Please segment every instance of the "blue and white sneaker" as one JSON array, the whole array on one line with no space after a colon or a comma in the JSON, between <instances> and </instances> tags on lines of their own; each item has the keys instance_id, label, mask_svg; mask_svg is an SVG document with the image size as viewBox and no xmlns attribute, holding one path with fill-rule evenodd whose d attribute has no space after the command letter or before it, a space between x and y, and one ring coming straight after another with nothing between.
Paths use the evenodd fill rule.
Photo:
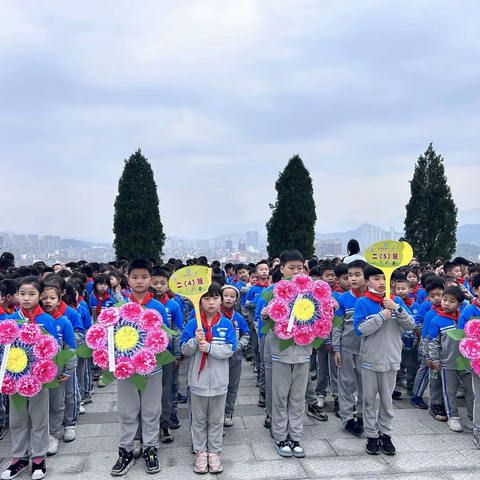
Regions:
<instances>
[{"instance_id":1,"label":"blue and white sneaker","mask_svg":"<svg viewBox=\"0 0 480 480\"><path fill-rule=\"evenodd\" d=\"M290 447L292 451L294 457L298 458L302 458L305 457L305 453L304 449L300 444L300 442L290 440Z\"/></svg>"},{"instance_id":2,"label":"blue and white sneaker","mask_svg":"<svg viewBox=\"0 0 480 480\"><path fill-rule=\"evenodd\" d=\"M428 409L428 406L421 397L414 395L413 396L412 394L410 403L419 409Z\"/></svg>"},{"instance_id":3,"label":"blue and white sneaker","mask_svg":"<svg viewBox=\"0 0 480 480\"><path fill-rule=\"evenodd\" d=\"M280 456L285 457L292 457L293 453L288 440L285 440L280 442L276 441L277 452L278 452Z\"/></svg>"}]
</instances>

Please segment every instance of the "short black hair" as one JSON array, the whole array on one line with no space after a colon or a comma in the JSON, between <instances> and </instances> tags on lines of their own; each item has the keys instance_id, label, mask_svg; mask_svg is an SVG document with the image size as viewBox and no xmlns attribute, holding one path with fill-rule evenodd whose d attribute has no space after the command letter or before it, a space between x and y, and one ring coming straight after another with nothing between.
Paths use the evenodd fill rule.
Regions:
<instances>
[{"instance_id":1,"label":"short black hair","mask_svg":"<svg viewBox=\"0 0 480 480\"><path fill-rule=\"evenodd\" d=\"M221 285L216 282L212 282L209 287L207 291L202 295L200 300L206 297L210 297L217 296L222 297L222 292Z\"/></svg>"},{"instance_id":2,"label":"short black hair","mask_svg":"<svg viewBox=\"0 0 480 480\"><path fill-rule=\"evenodd\" d=\"M155 268L154 266L152 273L152 277L164 277L168 279L170 279L172 273L167 269L160 267L156 266Z\"/></svg>"},{"instance_id":3,"label":"short black hair","mask_svg":"<svg viewBox=\"0 0 480 480\"><path fill-rule=\"evenodd\" d=\"M231 262L227 263L226 263L224 267L225 271L229 269L232 269L233 267L233 263L229 263ZM219 263L218 265L215 265L219 267L220 267ZM213 266L213 263L212 264Z\"/></svg>"},{"instance_id":4,"label":"short black hair","mask_svg":"<svg viewBox=\"0 0 480 480\"><path fill-rule=\"evenodd\" d=\"M40 294L42 294L44 290L44 283L39 277L33 276L28 276L21 279L18 285L18 289L19 288L24 285L33 285L38 290Z\"/></svg>"},{"instance_id":5,"label":"short black hair","mask_svg":"<svg viewBox=\"0 0 480 480\"><path fill-rule=\"evenodd\" d=\"M471 266L472 264L472 262L468 261L466 258L462 257L457 257L455 258L454 258L452 263L456 263L458 265Z\"/></svg>"},{"instance_id":6,"label":"short black hair","mask_svg":"<svg viewBox=\"0 0 480 480\"><path fill-rule=\"evenodd\" d=\"M348 264L340 263L334 268L335 276L338 278L342 275L348 274Z\"/></svg>"},{"instance_id":7,"label":"short black hair","mask_svg":"<svg viewBox=\"0 0 480 480\"><path fill-rule=\"evenodd\" d=\"M321 277L322 273L321 275L320 268L317 266L316 266L311 269L310 270L309 274L310 276L314 276Z\"/></svg>"},{"instance_id":8,"label":"short black hair","mask_svg":"<svg viewBox=\"0 0 480 480\"><path fill-rule=\"evenodd\" d=\"M106 284L108 287L108 289L111 289L111 285L110 276L109 274L98 274L94 281L94 292L95 290L97 285L100 284Z\"/></svg>"},{"instance_id":9,"label":"short black hair","mask_svg":"<svg viewBox=\"0 0 480 480\"><path fill-rule=\"evenodd\" d=\"M58 272L57 271L57 275L61 276L63 278L67 278L72 276L72 272L70 270L66 269L63 269Z\"/></svg>"},{"instance_id":10,"label":"short black hair","mask_svg":"<svg viewBox=\"0 0 480 480\"><path fill-rule=\"evenodd\" d=\"M456 286L452 286L445 288L445 289L442 296L449 295L450 295L457 299L457 301L461 304L463 303L464 299L464 295L460 287Z\"/></svg>"},{"instance_id":11,"label":"short black hair","mask_svg":"<svg viewBox=\"0 0 480 480\"><path fill-rule=\"evenodd\" d=\"M93 274L93 268L89 265L88 264L81 267L80 272L86 275L88 277L86 278L91 278Z\"/></svg>"},{"instance_id":12,"label":"short black hair","mask_svg":"<svg viewBox=\"0 0 480 480\"><path fill-rule=\"evenodd\" d=\"M212 283L217 283L221 287L225 285L226 283L226 281L223 275L221 274L213 274L212 277Z\"/></svg>"},{"instance_id":13,"label":"short black hair","mask_svg":"<svg viewBox=\"0 0 480 480\"><path fill-rule=\"evenodd\" d=\"M472 281L472 288L480 289L480 275L478 275L474 277Z\"/></svg>"},{"instance_id":14,"label":"short black hair","mask_svg":"<svg viewBox=\"0 0 480 480\"><path fill-rule=\"evenodd\" d=\"M403 273L399 270L397 269L392 272L392 274L391 279L395 281L406 279L406 274ZM418 275L417 276L418 278Z\"/></svg>"},{"instance_id":15,"label":"short black hair","mask_svg":"<svg viewBox=\"0 0 480 480\"><path fill-rule=\"evenodd\" d=\"M90 262L89 264L92 268L94 273L96 270L96 272L100 272L100 264L96 262Z\"/></svg>"},{"instance_id":16,"label":"short black hair","mask_svg":"<svg viewBox=\"0 0 480 480\"><path fill-rule=\"evenodd\" d=\"M161 268L162 268L170 271L171 275L175 270L175 266L169 263L164 264Z\"/></svg>"},{"instance_id":17,"label":"short black hair","mask_svg":"<svg viewBox=\"0 0 480 480\"><path fill-rule=\"evenodd\" d=\"M408 281L404 275L403 276L396 279L396 284L401 283L408 284L410 287L410 282Z\"/></svg>"},{"instance_id":18,"label":"short black hair","mask_svg":"<svg viewBox=\"0 0 480 480\"><path fill-rule=\"evenodd\" d=\"M359 260L355 260L347 264L349 270L352 269L362 269L362 270L367 266L367 262L366 262L363 260L357 259Z\"/></svg>"},{"instance_id":19,"label":"short black hair","mask_svg":"<svg viewBox=\"0 0 480 480\"><path fill-rule=\"evenodd\" d=\"M447 274L453 270L454 268L459 266L460 265L454 262L446 262L443 267L445 274Z\"/></svg>"},{"instance_id":20,"label":"short black hair","mask_svg":"<svg viewBox=\"0 0 480 480\"><path fill-rule=\"evenodd\" d=\"M428 279L431 277L438 277L434 272L430 271L429 271L427 272L426 272L421 276L420 281L423 288L426 288L427 283L431 280Z\"/></svg>"},{"instance_id":21,"label":"short black hair","mask_svg":"<svg viewBox=\"0 0 480 480\"><path fill-rule=\"evenodd\" d=\"M312 259L308 260L308 268L309 270L316 266L317 264L318 266L318 260L316 259L310 258Z\"/></svg>"},{"instance_id":22,"label":"short black hair","mask_svg":"<svg viewBox=\"0 0 480 480\"><path fill-rule=\"evenodd\" d=\"M277 283L282 280L283 276L283 274L280 270L280 268L275 268L272 272L272 281L273 283ZM480 279L480 276L479 277Z\"/></svg>"},{"instance_id":23,"label":"short black hair","mask_svg":"<svg viewBox=\"0 0 480 480\"><path fill-rule=\"evenodd\" d=\"M320 267L320 272L322 276L325 271L335 271L335 268L333 264L329 261L325 261Z\"/></svg>"},{"instance_id":24,"label":"short black hair","mask_svg":"<svg viewBox=\"0 0 480 480\"><path fill-rule=\"evenodd\" d=\"M237 274L237 272L243 269L248 270L248 269L247 265L243 264L244 263L240 263L236 265L235 266L234 270Z\"/></svg>"},{"instance_id":25,"label":"short black hair","mask_svg":"<svg viewBox=\"0 0 480 480\"><path fill-rule=\"evenodd\" d=\"M17 286L17 281L13 279L9 278L5 278L5 279L1 281L2 287L3 285L5 289L5 293L3 293L4 296L9 295L14 295L17 291L18 287Z\"/></svg>"},{"instance_id":26,"label":"short black hair","mask_svg":"<svg viewBox=\"0 0 480 480\"><path fill-rule=\"evenodd\" d=\"M268 260L263 259L261 260L260 261L256 263L256 269L257 271L258 266L265 264L266 265L270 268L270 266Z\"/></svg>"},{"instance_id":27,"label":"short black hair","mask_svg":"<svg viewBox=\"0 0 480 480\"><path fill-rule=\"evenodd\" d=\"M297 249L294 249L290 250L283 250L279 257L281 266L285 266L287 262L300 261L303 265L304 261L304 258L300 251L296 250Z\"/></svg>"},{"instance_id":28,"label":"short black hair","mask_svg":"<svg viewBox=\"0 0 480 480\"><path fill-rule=\"evenodd\" d=\"M384 274L384 272L380 269L370 264L367 264L363 271L365 280L366 279L367 281L371 276L380 275Z\"/></svg>"},{"instance_id":29,"label":"short black hair","mask_svg":"<svg viewBox=\"0 0 480 480\"><path fill-rule=\"evenodd\" d=\"M143 269L148 271L151 277L153 269L152 263L147 259L145 258L136 258L131 261L128 266L128 275L130 275L133 270L138 269Z\"/></svg>"},{"instance_id":30,"label":"short black hair","mask_svg":"<svg viewBox=\"0 0 480 480\"><path fill-rule=\"evenodd\" d=\"M437 276L434 276L426 282L426 286L425 289L427 293L427 294L431 291L439 288L443 290L445 287L445 283L443 279Z\"/></svg>"}]
</instances>

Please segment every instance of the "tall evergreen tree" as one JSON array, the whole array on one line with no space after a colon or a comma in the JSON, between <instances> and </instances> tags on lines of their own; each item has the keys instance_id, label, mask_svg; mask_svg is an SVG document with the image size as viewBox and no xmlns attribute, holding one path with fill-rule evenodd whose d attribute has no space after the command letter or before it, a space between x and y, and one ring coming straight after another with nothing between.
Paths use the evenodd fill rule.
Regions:
<instances>
[{"instance_id":1,"label":"tall evergreen tree","mask_svg":"<svg viewBox=\"0 0 480 480\"><path fill-rule=\"evenodd\" d=\"M142 154L139 148L125 163L123 172L118 184L118 193L114 205L115 210L113 231L115 236L114 243L117 259L124 258L130 260L137 257L147 257L159 260L162 254L165 238L159 212L159 200L153 171L149 162Z\"/></svg>"},{"instance_id":2,"label":"tall evergreen tree","mask_svg":"<svg viewBox=\"0 0 480 480\"><path fill-rule=\"evenodd\" d=\"M412 247L414 252L421 260L432 262L438 257L450 259L456 248L457 210L445 173L443 158L435 152L431 142L425 153L418 158L411 183L411 197L406 207L405 230L405 239Z\"/></svg>"},{"instance_id":3,"label":"tall evergreen tree","mask_svg":"<svg viewBox=\"0 0 480 480\"><path fill-rule=\"evenodd\" d=\"M316 215L312 181L310 174L299 155L295 155L288 162L285 168L279 175L275 185L277 193L277 199L275 205L270 205L273 214L266 225L268 242L267 251L271 258L278 256L283 250L292 249L298 249L306 258L310 258L314 253L314 246Z\"/></svg>"}]
</instances>

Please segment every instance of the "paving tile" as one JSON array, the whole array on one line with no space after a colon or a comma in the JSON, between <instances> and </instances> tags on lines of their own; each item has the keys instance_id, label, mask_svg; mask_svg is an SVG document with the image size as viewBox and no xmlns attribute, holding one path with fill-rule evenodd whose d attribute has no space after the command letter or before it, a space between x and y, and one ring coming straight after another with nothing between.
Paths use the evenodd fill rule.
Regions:
<instances>
[{"instance_id":1,"label":"paving tile","mask_svg":"<svg viewBox=\"0 0 480 480\"><path fill-rule=\"evenodd\" d=\"M237 463L231 466L225 463L222 476L229 480L285 480L296 479L300 480L309 478L307 474L299 460L294 458L278 458L277 460L249 462L243 462Z\"/></svg>"},{"instance_id":2,"label":"paving tile","mask_svg":"<svg viewBox=\"0 0 480 480\"><path fill-rule=\"evenodd\" d=\"M472 439L472 432L464 432L461 434L457 433L456 435L440 434L430 436L420 435L406 435L402 437L406 443L410 445L412 450L420 452L437 451L442 452L446 450L476 450L477 448Z\"/></svg>"},{"instance_id":3,"label":"paving tile","mask_svg":"<svg viewBox=\"0 0 480 480\"><path fill-rule=\"evenodd\" d=\"M329 457L337 455L333 448L328 443L326 440L304 439L301 443L305 450L308 458L317 457ZM280 459L274 444L272 440L270 443L252 443L252 447L256 460L273 460Z\"/></svg>"},{"instance_id":4,"label":"paving tile","mask_svg":"<svg viewBox=\"0 0 480 480\"><path fill-rule=\"evenodd\" d=\"M355 438L347 432L348 437L337 439L329 439L328 442L338 456L365 455L366 438L358 437L360 438ZM391 437L398 453L411 451L412 449L402 437L395 437Z\"/></svg>"},{"instance_id":5,"label":"paving tile","mask_svg":"<svg viewBox=\"0 0 480 480\"><path fill-rule=\"evenodd\" d=\"M305 458L300 460L310 478L326 478L331 477L336 478L349 475L353 476L361 472L365 474L391 474L395 473L393 469L383 461L382 457L373 457L365 455L364 457L358 456L311 458Z\"/></svg>"}]
</instances>

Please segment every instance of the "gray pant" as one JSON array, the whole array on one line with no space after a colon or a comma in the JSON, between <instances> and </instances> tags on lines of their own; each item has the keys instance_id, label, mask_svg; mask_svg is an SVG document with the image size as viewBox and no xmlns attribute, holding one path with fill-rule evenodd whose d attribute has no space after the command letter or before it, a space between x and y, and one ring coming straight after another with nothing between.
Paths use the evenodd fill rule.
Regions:
<instances>
[{"instance_id":1,"label":"gray pant","mask_svg":"<svg viewBox=\"0 0 480 480\"><path fill-rule=\"evenodd\" d=\"M272 419L272 362L271 347L272 331L269 331L267 335L265 335L264 352L265 376L265 388L266 406L267 416Z\"/></svg>"},{"instance_id":2,"label":"gray pant","mask_svg":"<svg viewBox=\"0 0 480 480\"><path fill-rule=\"evenodd\" d=\"M353 413L355 402L355 392L358 392L358 396L357 407L358 417L363 417L363 394L362 377L363 369L361 366L360 356L349 352L345 350L341 350L341 368L339 369L338 384L338 395L340 410L341 421L344 426L349 420L353 419Z\"/></svg>"},{"instance_id":3,"label":"gray pant","mask_svg":"<svg viewBox=\"0 0 480 480\"><path fill-rule=\"evenodd\" d=\"M237 397L240 380L241 376L242 368L242 361L236 360L232 361L232 358L230 358L229 363L229 381L225 409L225 413L234 414L234 410L235 404Z\"/></svg>"},{"instance_id":4,"label":"gray pant","mask_svg":"<svg viewBox=\"0 0 480 480\"><path fill-rule=\"evenodd\" d=\"M391 423L393 416L393 410L392 395L396 382L397 371L391 370L384 372L380 372L363 369L362 374L363 396L363 412L364 428L367 438L378 438L379 433L391 436L393 431ZM380 408L377 416L375 405L377 393L380 395Z\"/></svg>"},{"instance_id":5,"label":"gray pant","mask_svg":"<svg viewBox=\"0 0 480 480\"><path fill-rule=\"evenodd\" d=\"M59 387L55 388L49 389L49 433L58 439L60 435L62 428L62 424L64 419L65 411L65 382L61 382Z\"/></svg>"},{"instance_id":6,"label":"gray pant","mask_svg":"<svg viewBox=\"0 0 480 480\"><path fill-rule=\"evenodd\" d=\"M179 376L180 366L179 366L174 370L172 372L172 379L171 402L171 415L177 415L178 407L179 380Z\"/></svg>"},{"instance_id":7,"label":"gray pant","mask_svg":"<svg viewBox=\"0 0 480 480\"><path fill-rule=\"evenodd\" d=\"M316 395L315 390L315 386L309 374L307 380L307 387L306 389L305 400L308 406L316 405L318 401Z\"/></svg>"},{"instance_id":8,"label":"gray pant","mask_svg":"<svg viewBox=\"0 0 480 480\"><path fill-rule=\"evenodd\" d=\"M91 375L90 368L89 359L79 357L77 366L78 378L81 399L91 398Z\"/></svg>"},{"instance_id":9,"label":"gray pant","mask_svg":"<svg viewBox=\"0 0 480 480\"><path fill-rule=\"evenodd\" d=\"M317 349L317 382L316 393L317 395L326 397L327 393L327 388L329 384L332 393L336 398L338 395L338 370L335 365L333 359L333 355L329 354L324 343Z\"/></svg>"},{"instance_id":10,"label":"gray pant","mask_svg":"<svg viewBox=\"0 0 480 480\"><path fill-rule=\"evenodd\" d=\"M452 370L442 369L440 373L441 373L443 385L443 392L446 412L448 417L458 417L458 402L456 395L459 383L462 382L466 389L465 399L467 408L467 414L469 419L473 419L473 394L472 382L471 378L472 374L469 370Z\"/></svg>"},{"instance_id":11,"label":"gray pant","mask_svg":"<svg viewBox=\"0 0 480 480\"><path fill-rule=\"evenodd\" d=\"M162 409L161 413L160 424L166 423L169 427L172 423L170 419L172 407L171 406L172 380L172 364L170 363L162 366L162 370L163 374L162 379Z\"/></svg>"},{"instance_id":12,"label":"gray pant","mask_svg":"<svg viewBox=\"0 0 480 480\"><path fill-rule=\"evenodd\" d=\"M480 390L480 377L476 373L472 372L472 387L474 399L473 418L474 428L474 432L478 437L480 434L480 400L479 396Z\"/></svg>"},{"instance_id":13,"label":"gray pant","mask_svg":"<svg viewBox=\"0 0 480 480\"><path fill-rule=\"evenodd\" d=\"M309 372L309 362L294 364L284 363L274 360L272 372L272 432L273 436L276 441L285 441L288 435L292 441L300 441L303 430L303 418L305 410L305 397Z\"/></svg>"},{"instance_id":14,"label":"gray pant","mask_svg":"<svg viewBox=\"0 0 480 480\"><path fill-rule=\"evenodd\" d=\"M193 393L189 389L189 399L191 415L191 432L193 448L196 451L207 451L211 453L220 453L222 449L224 413L227 394L209 397L197 395Z\"/></svg>"},{"instance_id":15,"label":"gray pant","mask_svg":"<svg viewBox=\"0 0 480 480\"><path fill-rule=\"evenodd\" d=\"M161 408L162 388L162 371L152 376L147 377L145 391L140 391L134 386L129 379L121 380L117 380L117 413L121 426L119 446L129 451L133 451L133 442L136 436L139 425L141 423L143 442L145 448L152 446L159 448L159 439Z\"/></svg>"},{"instance_id":16,"label":"gray pant","mask_svg":"<svg viewBox=\"0 0 480 480\"><path fill-rule=\"evenodd\" d=\"M49 429L48 425L49 411L49 396L48 389L42 389L38 394L31 398L27 398L24 406L18 411L11 402L10 415L10 428L12 436L12 457L27 460L30 458L46 458L49 441Z\"/></svg>"},{"instance_id":17,"label":"gray pant","mask_svg":"<svg viewBox=\"0 0 480 480\"><path fill-rule=\"evenodd\" d=\"M260 393L265 395L265 369L264 354L265 340L266 336L262 334L262 336L259 340L260 365L259 374L259 387Z\"/></svg>"},{"instance_id":18,"label":"gray pant","mask_svg":"<svg viewBox=\"0 0 480 480\"><path fill-rule=\"evenodd\" d=\"M77 375L75 369L72 374L68 380L64 384L65 399L64 400L65 404L64 417L63 422L65 426L75 426L81 400L79 388L77 381Z\"/></svg>"},{"instance_id":19,"label":"gray pant","mask_svg":"<svg viewBox=\"0 0 480 480\"><path fill-rule=\"evenodd\" d=\"M4 395L0 395L0 427L5 427L6 423L6 411L5 402L6 398Z\"/></svg>"},{"instance_id":20,"label":"gray pant","mask_svg":"<svg viewBox=\"0 0 480 480\"><path fill-rule=\"evenodd\" d=\"M421 363L416 375L413 388L413 394L418 397L423 397L425 390L429 383L429 369L426 365L426 359L423 354L421 358Z\"/></svg>"}]
</instances>

